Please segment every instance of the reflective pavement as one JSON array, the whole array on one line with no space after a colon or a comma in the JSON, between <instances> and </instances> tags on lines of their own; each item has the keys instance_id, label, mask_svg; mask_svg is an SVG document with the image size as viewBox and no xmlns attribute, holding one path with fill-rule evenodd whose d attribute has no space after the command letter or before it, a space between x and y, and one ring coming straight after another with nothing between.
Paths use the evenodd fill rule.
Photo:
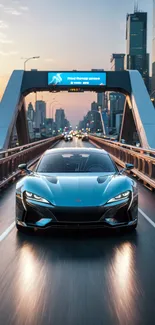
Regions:
<instances>
[{"instance_id":1,"label":"reflective pavement","mask_svg":"<svg viewBox=\"0 0 155 325\"><path fill-rule=\"evenodd\" d=\"M137 230L131 233L123 233L104 230L100 231L54 231L38 232L34 235L19 234L15 228L0 242L0 325L59 325L63 324L68 325L151 325L155 325L155 229L139 212L139 224ZM14 198L15 194L15 185L11 185L7 190L0 192L0 236L14 220L15 208ZM139 208L155 223L155 195L139 184ZM61 142L57 147L70 146L93 146L88 143L74 138L73 144Z\"/></svg>"}]
</instances>

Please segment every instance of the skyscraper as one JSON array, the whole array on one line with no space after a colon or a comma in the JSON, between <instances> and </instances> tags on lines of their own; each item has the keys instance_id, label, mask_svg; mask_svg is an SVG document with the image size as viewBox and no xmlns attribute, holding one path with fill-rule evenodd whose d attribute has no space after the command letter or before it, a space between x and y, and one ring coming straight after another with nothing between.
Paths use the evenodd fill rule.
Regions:
<instances>
[{"instance_id":1,"label":"skyscraper","mask_svg":"<svg viewBox=\"0 0 155 325\"><path fill-rule=\"evenodd\" d=\"M97 111L98 110L98 106L96 102L95 101L91 103L91 111Z\"/></svg>"},{"instance_id":2,"label":"skyscraper","mask_svg":"<svg viewBox=\"0 0 155 325\"><path fill-rule=\"evenodd\" d=\"M104 93L97 93L97 106L101 107L102 110L104 107Z\"/></svg>"},{"instance_id":3,"label":"skyscraper","mask_svg":"<svg viewBox=\"0 0 155 325\"><path fill-rule=\"evenodd\" d=\"M123 95L119 93L109 92L108 108L109 114L109 129L111 133L117 133L120 128L118 126L118 114L119 116L123 114L124 105L125 99L124 95ZM121 119L119 119L119 120L121 124Z\"/></svg>"},{"instance_id":4,"label":"skyscraper","mask_svg":"<svg viewBox=\"0 0 155 325\"><path fill-rule=\"evenodd\" d=\"M32 121L34 121L34 112L35 114L34 109L32 104L31 101L28 105L27 114L27 118Z\"/></svg>"},{"instance_id":5,"label":"skyscraper","mask_svg":"<svg viewBox=\"0 0 155 325\"><path fill-rule=\"evenodd\" d=\"M114 71L123 71L124 69L125 54L119 53L121 54L117 54L116 53L112 54L112 55L110 63L111 61L111 70Z\"/></svg>"},{"instance_id":6,"label":"skyscraper","mask_svg":"<svg viewBox=\"0 0 155 325\"><path fill-rule=\"evenodd\" d=\"M155 97L155 0L153 0L153 36L152 51L152 85L151 89L152 87L151 91L154 92L154 99Z\"/></svg>"},{"instance_id":7,"label":"skyscraper","mask_svg":"<svg viewBox=\"0 0 155 325\"><path fill-rule=\"evenodd\" d=\"M62 129L63 131L65 124L65 116L64 109L60 108L61 109L56 109L55 117L55 121L57 126L57 130L58 130Z\"/></svg>"},{"instance_id":8,"label":"skyscraper","mask_svg":"<svg viewBox=\"0 0 155 325\"><path fill-rule=\"evenodd\" d=\"M127 14L126 23L126 68L132 70L138 70L141 74L148 90L149 90L149 54L147 54L147 13L145 12L141 12L134 10L136 11L132 14Z\"/></svg>"},{"instance_id":9,"label":"skyscraper","mask_svg":"<svg viewBox=\"0 0 155 325\"><path fill-rule=\"evenodd\" d=\"M37 100L35 106L36 110L35 119L36 124L36 128L39 128L40 130L41 124L42 126L44 122L45 124L46 114L46 104L45 102L41 100Z\"/></svg>"},{"instance_id":10,"label":"skyscraper","mask_svg":"<svg viewBox=\"0 0 155 325\"><path fill-rule=\"evenodd\" d=\"M118 116L122 116L124 108L125 101L125 97L122 93L118 93L110 92L109 95L108 101L108 105L109 125L109 129L110 133L119 133L120 127L119 123L121 123L121 119L119 118L118 120ZM121 53L119 54L113 53L110 61L111 63L111 70L114 71L123 71L124 69L125 54Z\"/></svg>"}]
</instances>

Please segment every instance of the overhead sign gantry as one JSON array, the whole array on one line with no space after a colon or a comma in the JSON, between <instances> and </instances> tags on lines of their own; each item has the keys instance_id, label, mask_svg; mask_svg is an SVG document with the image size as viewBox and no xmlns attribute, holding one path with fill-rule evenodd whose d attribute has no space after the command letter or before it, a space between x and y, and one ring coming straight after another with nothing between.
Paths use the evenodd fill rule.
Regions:
<instances>
[{"instance_id":1,"label":"overhead sign gantry","mask_svg":"<svg viewBox=\"0 0 155 325\"><path fill-rule=\"evenodd\" d=\"M32 71L14 70L9 81L0 104L0 150L9 148L12 133L15 123L17 129L18 137L20 145L28 143L29 139L26 117L26 113L24 101L26 95L33 92L45 91L54 92L66 91L71 92L77 92L92 91L98 93L108 91L113 91L123 93L126 97L121 130L120 137L124 139L128 142L132 139L133 133L136 130L138 134L141 145L146 148L155 148L155 111L142 78L138 71L84 71L44 71L30 70Z\"/></svg>"}]
</instances>

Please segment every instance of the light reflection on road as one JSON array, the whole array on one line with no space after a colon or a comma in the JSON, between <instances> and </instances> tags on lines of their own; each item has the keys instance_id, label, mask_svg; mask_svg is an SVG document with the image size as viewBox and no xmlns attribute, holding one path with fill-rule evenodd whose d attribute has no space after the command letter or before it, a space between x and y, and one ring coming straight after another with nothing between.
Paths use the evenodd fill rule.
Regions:
<instances>
[{"instance_id":1,"label":"light reflection on road","mask_svg":"<svg viewBox=\"0 0 155 325\"><path fill-rule=\"evenodd\" d=\"M108 285L112 303L111 310L112 313L115 312L119 321L119 324L124 325L129 323L134 324L138 317L138 313L137 308L135 311L135 304L137 307L137 300L139 295L135 269L135 258L134 254L135 246L128 242L124 242L120 247L115 248L114 253L114 257L111 264L107 274L108 278Z\"/></svg>"},{"instance_id":2,"label":"light reflection on road","mask_svg":"<svg viewBox=\"0 0 155 325\"><path fill-rule=\"evenodd\" d=\"M41 297L43 289L45 285L46 275L44 272L44 268L41 264L38 257L30 244L25 244L20 250L19 263L17 273L18 271L18 281L16 293L19 299L17 300L22 303L18 307L18 312L19 318L26 319L28 323L32 321L37 309L42 301ZM41 310L43 308L43 304L42 306Z\"/></svg>"}]
</instances>

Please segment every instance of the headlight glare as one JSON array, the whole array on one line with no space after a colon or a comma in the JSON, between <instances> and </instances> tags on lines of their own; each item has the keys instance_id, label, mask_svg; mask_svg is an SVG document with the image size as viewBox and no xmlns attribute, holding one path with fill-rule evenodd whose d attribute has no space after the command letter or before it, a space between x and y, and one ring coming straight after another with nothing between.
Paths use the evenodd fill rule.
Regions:
<instances>
[{"instance_id":1,"label":"headlight glare","mask_svg":"<svg viewBox=\"0 0 155 325\"><path fill-rule=\"evenodd\" d=\"M26 190L26 196L28 197L32 197L33 194L31 192L27 192Z\"/></svg>"},{"instance_id":2,"label":"headlight glare","mask_svg":"<svg viewBox=\"0 0 155 325\"><path fill-rule=\"evenodd\" d=\"M128 198L130 194L130 191L125 191L127 192L124 192L113 198L108 201L107 203L117 202L117 201Z\"/></svg>"},{"instance_id":3,"label":"headlight glare","mask_svg":"<svg viewBox=\"0 0 155 325\"><path fill-rule=\"evenodd\" d=\"M28 191L24 192L26 193L26 198L29 199L39 202L50 204L51 203L47 200L37 195L30 192L26 192Z\"/></svg>"}]
</instances>

